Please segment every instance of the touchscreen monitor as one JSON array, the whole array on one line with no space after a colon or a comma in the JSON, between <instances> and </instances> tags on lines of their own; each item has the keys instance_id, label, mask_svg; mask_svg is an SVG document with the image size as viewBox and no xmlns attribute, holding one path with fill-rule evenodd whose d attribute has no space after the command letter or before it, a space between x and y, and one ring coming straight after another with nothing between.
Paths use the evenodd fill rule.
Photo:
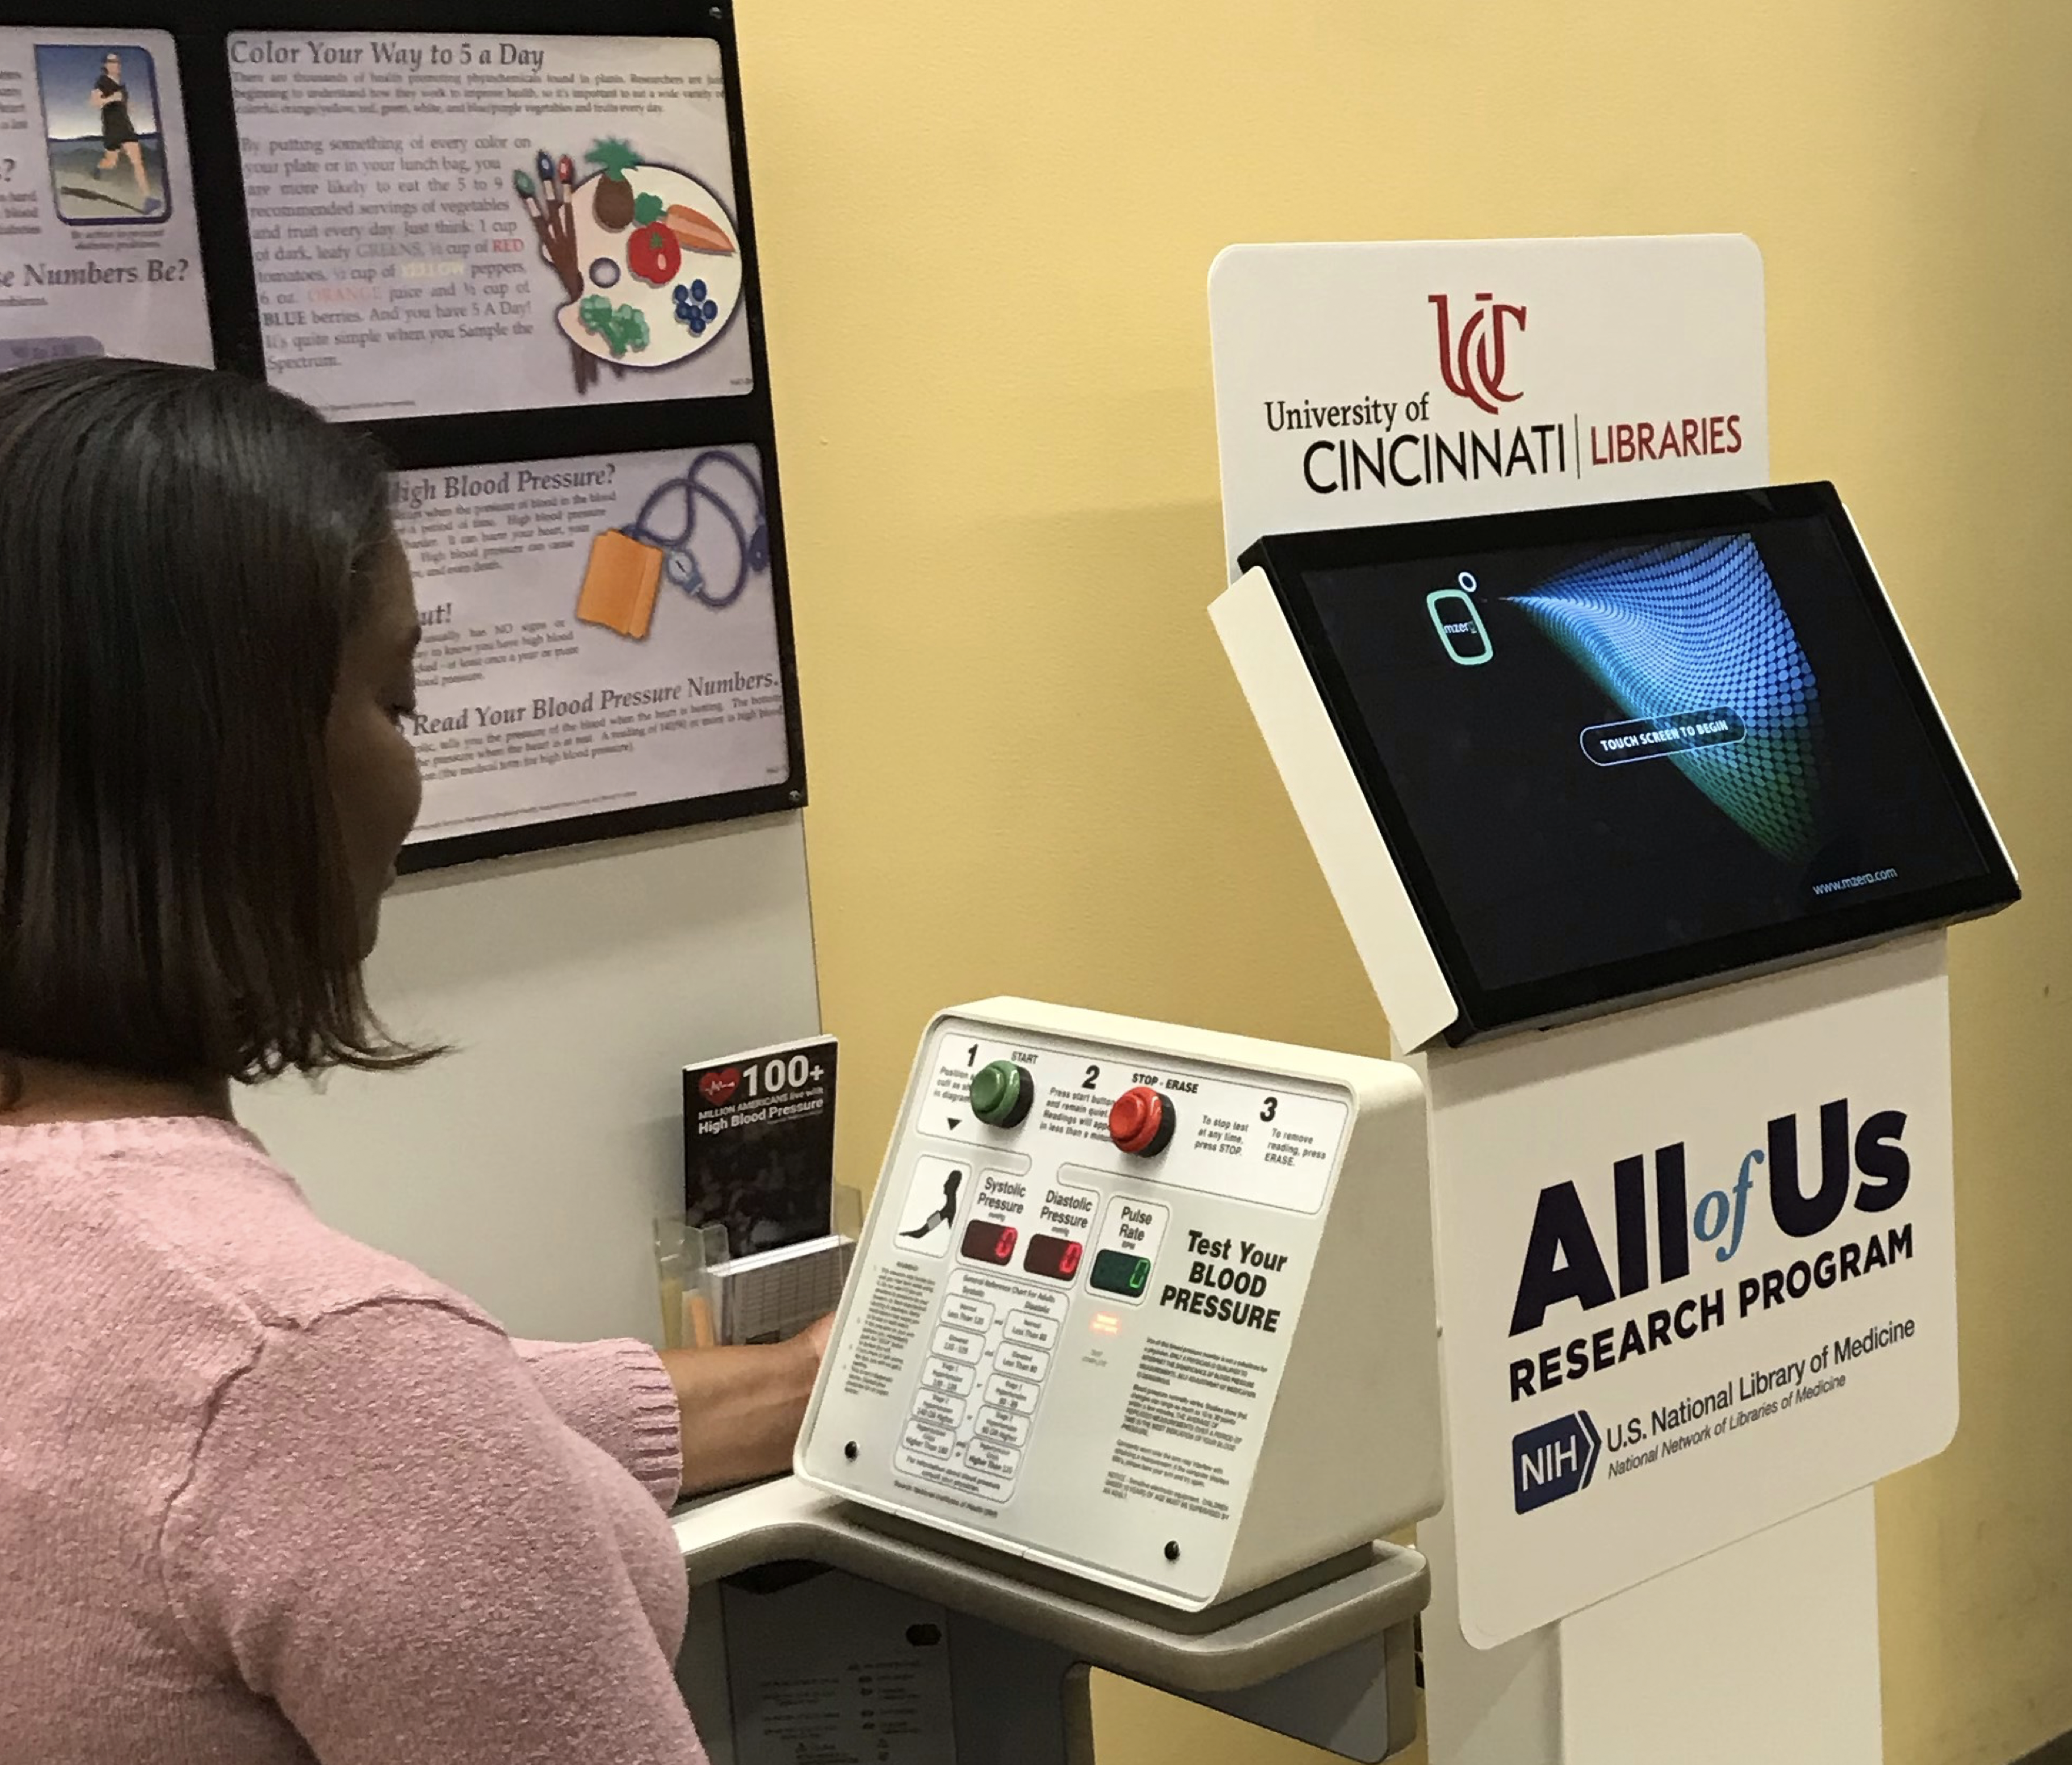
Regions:
<instances>
[{"instance_id":1,"label":"touchscreen monitor","mask_svg":"<svg viewBox=\"0 0 2072 1765\"><path fill-rule=\"evenodd\" d=\"M2019 895L2013 872L1832 485L1814 484L1264 539L1242 560L1265 568L1462 1013L1449 1040L1564 1018L2008 904Z\"/></svg>"}]
</instances>

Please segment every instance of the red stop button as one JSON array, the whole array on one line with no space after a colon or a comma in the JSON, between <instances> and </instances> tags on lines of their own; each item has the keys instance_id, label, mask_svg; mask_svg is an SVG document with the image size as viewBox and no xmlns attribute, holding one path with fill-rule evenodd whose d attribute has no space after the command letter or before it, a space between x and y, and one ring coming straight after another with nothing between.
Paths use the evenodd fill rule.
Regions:
<instances>
[{"instance_id":1,"label":"red stop button","mask_svg":"<svg viewBox=\"0 0 2072 1765\"><path fill-rule=\"evenodd\" d=\"M1125 1153L1143 1157L1157 1156L1171 1143L1177 1123L1171 1099L1148 1087L1139 1086L1123 1092L1111 1107L1108 1128L1114 1143Z\"/></svg>"}]
</instances>

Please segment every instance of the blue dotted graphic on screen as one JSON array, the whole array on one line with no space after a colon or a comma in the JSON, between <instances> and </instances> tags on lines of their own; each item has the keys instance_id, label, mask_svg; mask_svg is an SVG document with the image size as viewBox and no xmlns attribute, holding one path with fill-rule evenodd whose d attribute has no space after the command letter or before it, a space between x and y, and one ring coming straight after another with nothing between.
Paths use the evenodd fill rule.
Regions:
<instances>
[{"instance_id":1,"label":"blue dotted graphic on screen","mask_svg":"<svg viewBox=\"0 0 2072 1765\"><path fill-rule=\"evenodd\" d=\"M1663 755L1767 850L1785 862L1804 862L1819 846L1821 726L1816 680L1751 538L1745 535L1670 543L1591 560L1512 599L1633 719L1671 719L1720 709L1738 715L1747 732L1742 740Z\"/></svg>"}]
</instances>

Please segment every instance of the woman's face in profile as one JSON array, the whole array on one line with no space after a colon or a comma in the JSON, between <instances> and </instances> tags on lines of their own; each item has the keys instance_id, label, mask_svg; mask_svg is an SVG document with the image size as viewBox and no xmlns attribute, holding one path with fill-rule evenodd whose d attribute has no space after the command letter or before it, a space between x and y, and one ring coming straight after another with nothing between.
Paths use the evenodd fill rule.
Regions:
<instances>
[{"instance_id":1,"label":"woman's face in profile","mask_svg":"<svg viewBox=\"0 0 2072 1765\"><path fill-rule=\"evenodd\" d=\"M326 744L330 782L356 909L361 956L371 950L378 931L381 898L395 880L396 858L422 805L422 786L415 751L405 730L405 719L415 708L414 662L420 633L409 569L401 545L390 542L371 572L367 604L346 637L326 729Z\"/></svg>"}]
</instances>

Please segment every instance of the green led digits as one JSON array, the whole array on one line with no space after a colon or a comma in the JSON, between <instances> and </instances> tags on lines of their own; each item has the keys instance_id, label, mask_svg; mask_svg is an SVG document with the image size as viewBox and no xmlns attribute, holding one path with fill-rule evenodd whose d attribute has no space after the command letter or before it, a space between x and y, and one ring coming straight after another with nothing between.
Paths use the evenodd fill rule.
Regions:
<instances>
[{"instance_id":1,"label":"green led digits","mask_svg":"<svg viewBox=\"0 0 2072 1765\"><path fill-rule=\"evenodd\" d=\"M1147 1283L1151 1265L1147 1259L1114 1250L1102 1250L1097 1254L1088 1283L1093 1289L1132 1298L1141 1296Z\"/></svg>"}]
</instances>

